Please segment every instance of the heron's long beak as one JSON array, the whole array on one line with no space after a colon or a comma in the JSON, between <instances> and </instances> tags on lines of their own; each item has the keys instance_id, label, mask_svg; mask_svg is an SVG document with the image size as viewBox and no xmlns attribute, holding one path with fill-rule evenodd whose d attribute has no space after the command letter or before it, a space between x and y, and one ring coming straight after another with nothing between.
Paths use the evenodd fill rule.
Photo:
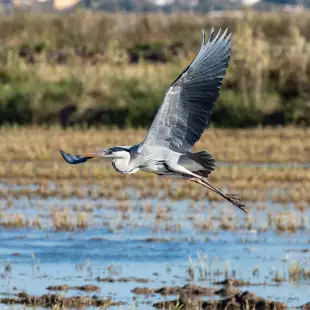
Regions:
<instances>
[{"instance_id":1,"label":"heron's long beak","mask_svg":"<svg viewBox=\"0 0 310 310\"><path fill-rule=\"evenodd\" d=\"M82 156L86 157L84 158L91 158L98 157L98 154L96 153L88 153Z\"/></svg>"},{"instance_id":2,"label":"heron's long beak","mask_svg":"<svg viewBox=\"0 0 310 310\"><path fill-rule=\"evenodd\" d=\"M93 153L88 153L83 156L86 158L91 158L98 157L103 153L101 152L91 152Z\"/></svg>"},{"instance_id":3,"label":"heron's long beak","mask_svg":"<svg viewBox=\"0 0 310 310\"><path fill-rule=\"evenodd\" d=\"M101 150L97 152L93 152L85 154L84 157L89 158L99 157L103 157L106 153L105 150Z\"/></svg>"}]
</instances>

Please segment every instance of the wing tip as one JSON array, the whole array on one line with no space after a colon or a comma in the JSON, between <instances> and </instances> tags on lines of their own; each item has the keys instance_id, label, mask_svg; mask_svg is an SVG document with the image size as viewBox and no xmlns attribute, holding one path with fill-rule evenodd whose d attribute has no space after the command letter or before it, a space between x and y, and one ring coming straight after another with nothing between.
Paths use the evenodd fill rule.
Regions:
<instances>
[{"instance_id":1,"label":"wing tip","mask_svg":"<svg viewBox=\"0 0 310 310\"><path fill-rule=\"evenodd\" d=\"M69 164L75 165L73 164L79 164L83 163L92 158L92 157L83 156L79 155L74 155L67 153L64 151L60 149L60 153L65 161Z\"/></svg>"},{"instance_id":2,"label":"wing tip","mask_svg":"<svg viewBox=\"0 0 310 310\"><path fill-rule=\"evenodd\" d=\"M205 44L205 31L202 27L202 41L201 46L204 46Z\"/></svg>"},{"instance_id":3,"label":"wing tip","mask_svg":"<svg viewBox=\"0 0 310 310\"><path fill-rule=\"evenodd\" d=\"M215 31L214 27L212 27L209 33L209 34L208 38L207 43L211 42L211 41L213 37L213 35Z\"/></svg>"},{"instance_id":4,"label":"wing tip","mask_svg":"<svg viewBox=\"0 0 310 310\"><path fill-rule=\"evenodd\" d=\"M64 156L66 153L61 149L59 149L60 154L64 157Z\"/></svg>"},{"instance_id":5,"label":"wing tip","mask_svg":"<svg viewBox=\"0 0 310 310\"><path fill-rule=\"evenodd\" d=\"M221 27L215 36L214 37L215 30L213 26L210 31L207 43L214 43L220 40L222 41L226 40L227 42L230 41L232 34L232 32L229 32L229 27L226 27L223 33ZM222 36L221 34L222 32Z\"/></svg>"},{"instance_id":6,"label":"wing tip","mask_svg":"<svg viewBox=\"0 0 310 310\"><path fill-rule=\"evenodd\" d=\"M71 164L71 163L68 158L68 155L70 154L68 154L61 149L59 149L60 153L63 158L67 163Z\"/></svg>"}]
</instances>

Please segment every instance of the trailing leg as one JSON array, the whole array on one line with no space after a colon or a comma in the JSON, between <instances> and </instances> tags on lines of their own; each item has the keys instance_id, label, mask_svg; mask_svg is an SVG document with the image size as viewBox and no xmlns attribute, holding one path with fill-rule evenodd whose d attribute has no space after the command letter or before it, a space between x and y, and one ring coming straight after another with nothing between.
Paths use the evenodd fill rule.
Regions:
<instances>
[{"instance_id":1,"label":"trailing leg","mask_svg":"<svg viewBox=\"0 0 310 310\"><path fill-rule=\"evenodd\" d=\"M190 179L190 180L204 186L205 187L216 193L224 198L235 206L242 210L243 212L247 213L246 207L245 206L241 201L239 195L235 194L225 194L215 187L206 179L204 178L194 177Z\"/></svg>"}]
</instances>

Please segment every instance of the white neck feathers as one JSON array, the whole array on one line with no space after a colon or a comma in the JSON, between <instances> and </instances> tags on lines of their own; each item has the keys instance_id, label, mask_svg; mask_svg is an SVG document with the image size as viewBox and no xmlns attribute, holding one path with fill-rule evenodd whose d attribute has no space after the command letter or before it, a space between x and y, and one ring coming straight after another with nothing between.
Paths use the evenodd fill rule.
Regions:
<instances>
[{"instance_id":1,"label":"white neck feathers","mask_svg":"<svg viewBox=\"0 0 310 310\"><path fill-rule=\"evenodd\" d=\"M130 153L126 151L122 151L124 152L118 152L118 157L113 160L112 164L115 170L120 173L132 173L137 171L137 170L134 164L131 160Z\"/></svg>"}]
</instances>

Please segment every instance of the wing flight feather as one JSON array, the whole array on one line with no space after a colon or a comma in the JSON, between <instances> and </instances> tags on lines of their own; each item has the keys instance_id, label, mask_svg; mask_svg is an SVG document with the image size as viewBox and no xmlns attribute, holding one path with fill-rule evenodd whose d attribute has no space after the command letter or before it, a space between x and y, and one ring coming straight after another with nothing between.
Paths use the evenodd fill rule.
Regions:
<instances>
[{"instance_id":1,"label":"wing flight feather","mask_svg":"<svg viewBox=\"0 0 310 310\"><path fill-rule=\"evenodd\" d=\"M188 152L199 139L209 123L212 111L219 94L220 88L228 66L230 58L231 42L231 34L227 35L227 28L222 35L220 30L214 38L214 30L213 27L206 42L205 37L205 32L202 30L202 42L200 50L195 58L192 62L177 78L172 84L167 92L163 102L152 124L143 144L151 146L151 145L164 146L181 153Z\"/></svg>"}]
</instances>

